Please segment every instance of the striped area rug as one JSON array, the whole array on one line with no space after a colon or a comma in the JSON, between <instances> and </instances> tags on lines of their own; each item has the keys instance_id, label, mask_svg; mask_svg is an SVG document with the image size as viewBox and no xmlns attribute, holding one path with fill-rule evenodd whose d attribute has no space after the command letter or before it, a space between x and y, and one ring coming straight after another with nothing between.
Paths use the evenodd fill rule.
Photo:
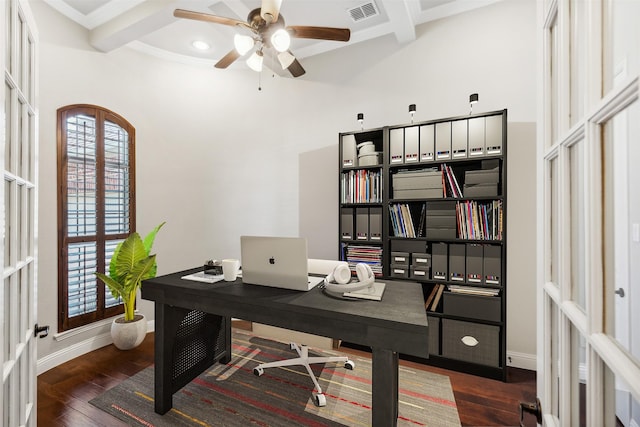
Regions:
<instances>
[{"instance_id":1,"label":"striped area rug","mask_svg":"<svg viewBox=\"0 0 640 427\"><path fill-rule=\"evenodd\" d=\"M175 394L173 398L173 409L162 416L154 412L153 394L154 374L153 367L149 367L92 400L92 404L133 426L263 426L371 426L371 359L354 356L355 370L347 370L340 364L312 365L326 396L327 406L316 407L311 396L313 384L304 367L269 368L260 378L253 374L253 368L260 363L295 357L288 344L254 336L241 331L233 330L232 359L228 365L216 364ZM460 427L455 400L448 377L400 366L400 373L398 426ZM332 351L310 349L309 354L318 356L339 354Z\"/></svg>"}]
</instances>

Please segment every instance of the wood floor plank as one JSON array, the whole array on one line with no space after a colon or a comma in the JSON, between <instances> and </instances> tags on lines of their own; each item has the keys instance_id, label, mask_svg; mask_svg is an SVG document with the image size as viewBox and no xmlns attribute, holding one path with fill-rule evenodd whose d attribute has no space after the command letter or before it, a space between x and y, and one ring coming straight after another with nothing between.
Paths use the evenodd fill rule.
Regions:
<instances>
[{"instance_id":1,"label":"wood floor plank","mask_svg":"<svg viewBox=\"0 0 640 427\"><path fill-rule=\"evenodd\" d=\"M154 349L154 333L149 333L141 345L135 349L126 351L119 350L112 345L93 351L52 369L38 376L38 385L37 410L39 425L50 427L81 427L85 426L98 427L123 427L127 425L110 415L94 407L88 402L93 398L147 367L153 365ZM489 427L519 426L519 401L534 401L536 393L536 379L535 372L520 369L508 368L507 383L452 371L403 360L401 364L410 367L449 376L455 397L462 425L466 427L484 426ZM369 356L366 352L350 349L340 349L344 352L365 357ZM535 420L531 418L526 426L535 426ZM250 329L241 325L240 329Z\"/></svg>"}]
</instances>

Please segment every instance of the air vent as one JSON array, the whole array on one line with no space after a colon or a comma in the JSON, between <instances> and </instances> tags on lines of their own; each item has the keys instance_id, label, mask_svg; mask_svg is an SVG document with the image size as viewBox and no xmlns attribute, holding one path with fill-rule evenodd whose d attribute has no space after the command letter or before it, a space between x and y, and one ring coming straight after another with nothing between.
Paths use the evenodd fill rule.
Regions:
<instances>
[{"instance_id":1,"label":"air vent","mask_svg":"<svg viewBox=\"0 0 640 427\"><path fill-rule=\"evenodd\" d=\"M379 13L377 8L374 2L369 2L362 5L348 10L351 18L354 22L358 22L378 15Z\"/></svg>"}]
</instances>

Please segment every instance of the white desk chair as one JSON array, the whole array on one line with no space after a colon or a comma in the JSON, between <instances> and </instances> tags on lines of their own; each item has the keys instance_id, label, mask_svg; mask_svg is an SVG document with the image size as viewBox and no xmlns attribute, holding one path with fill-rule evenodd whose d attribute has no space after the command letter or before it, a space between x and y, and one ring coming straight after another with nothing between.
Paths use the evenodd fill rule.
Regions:
<instances>
[{"instance_id":1,"label":"white desk chair","mask_svg":"<svg viewBox=\"0 0 640 427\"><path fill-rule=\"evenodd\" d=\"M355 369L355 364L345 356L321 357L309 357L307 345L298 345L292 342L289 347L298 353L298 357L296 358L261 364L254 368L253 372L257 376L261 376L266 368L301 365L305 367L315 386L314 392L312 393L315 405L321 407L326 405L326 398L310 366L310 364L339 362L344 363L345 368L351 370ZM328 275L333 272L336 266L342 264L348 264L343 261L322 260L316 259L308 259L308 273L314 274Z\"/></svg>"}]
</instances>

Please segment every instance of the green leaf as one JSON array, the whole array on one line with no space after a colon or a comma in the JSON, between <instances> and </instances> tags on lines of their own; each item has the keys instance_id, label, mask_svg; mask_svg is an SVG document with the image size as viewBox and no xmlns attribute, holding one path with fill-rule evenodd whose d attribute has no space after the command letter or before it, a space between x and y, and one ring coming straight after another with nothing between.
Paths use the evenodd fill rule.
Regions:
<instances>
[{"instance_id":1,"label":"green leaf","mask_svg":"<svg viewBox=\"0 0 640 427\"><path fill-rule=\"evenodd\" d=\"M160 229L166 222L162 222L162 223L155 227L144 239L144 245L146 253L148 256L150 254L156 235Z\"/></svg>"}]
</instances>

